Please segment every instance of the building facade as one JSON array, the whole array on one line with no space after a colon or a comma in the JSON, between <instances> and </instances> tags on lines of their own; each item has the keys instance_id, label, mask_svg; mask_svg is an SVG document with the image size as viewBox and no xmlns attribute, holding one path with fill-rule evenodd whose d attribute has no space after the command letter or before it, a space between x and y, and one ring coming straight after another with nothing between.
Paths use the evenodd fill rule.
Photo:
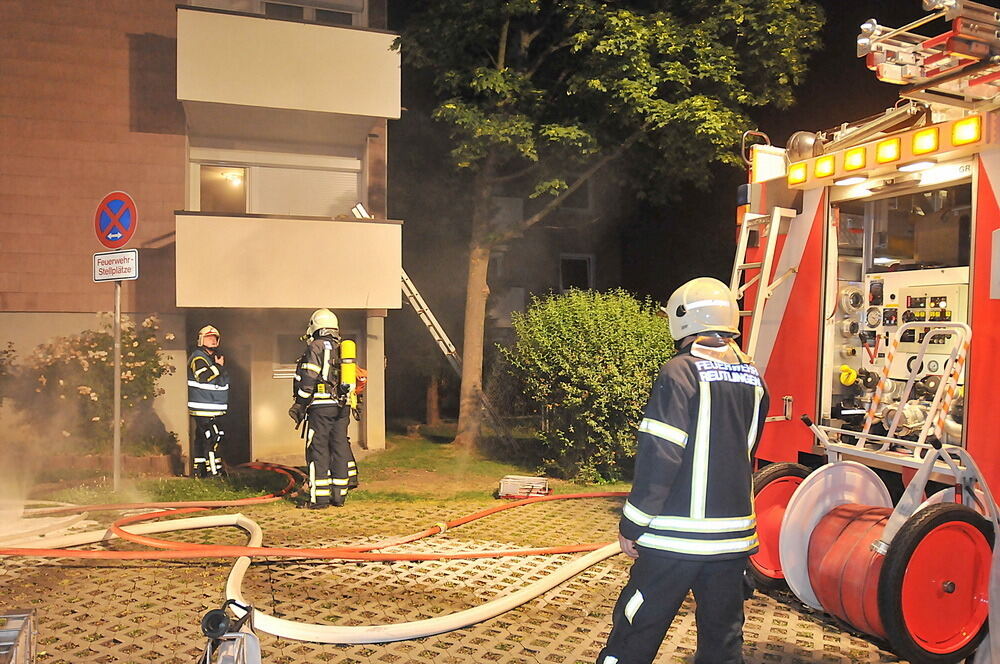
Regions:
<instances>
[{"instance_id":1,"label":"building facade","mask_svg":"<svg viewBox=\"0 0 1000 664\"><path fill-rule=\"evenodd\" d=\"M139 226L127 247L139 250L140 279L123 283L122 311L138 319L155 312L175 338L166 349L178 371L161 382L167 393L156 401L156 413L187 446L185 356L200 326L210 323L219 328L233 385L227 455L230 463L257 459L302 463L302 446L285 413L291 401L291 374L311 310L325 306L339 314L342 336L357 341L360 365L370 372L363 418L351 428L352 441L374 449L384 446L384 318L388 309L400 308L401 223L387 219L386 125L400 114L399 54L391 48L396 36L386 31L385 0L197 0L186 6L166 0L5 0L0 7L0 340L11 341L22 356L47 339L96 326L95 313L113 309L113 286L92 283L92 253L103 250L94 234L96 206L109 191L126 191L136 202ZM358 219L350 211L360 201L372 218Z\"/></svg>"}]
</instances>

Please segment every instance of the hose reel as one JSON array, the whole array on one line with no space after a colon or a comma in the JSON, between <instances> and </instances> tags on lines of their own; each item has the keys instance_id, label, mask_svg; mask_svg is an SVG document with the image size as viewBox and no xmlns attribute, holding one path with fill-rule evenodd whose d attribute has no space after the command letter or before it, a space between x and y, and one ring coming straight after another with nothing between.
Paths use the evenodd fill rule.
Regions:
<instances>
[{"instance_id":1,"label":"hose reel","mask_svg":"<svg viewBox=\"0 0 1000 664\"><path fill-rule=\"evenodd\" d=\"M914 663L954 664L966 658L975 650L987 630L989 583L994 534L993 524L973 508L952 502L956 490L944 490L922 503L899 525L899 513L907 496L919 494L909 488L895 511L883 482L870 468L853 461L840 461L823 466L803 480L789 500L781 525L780 562L790 589L804 604L835 616L860 631L888 641L897 654ZM987 497L980 493L974 500L983 512ZM922 493L928 473L914 479ZM877 545L889 541L883 553Z\"/></svg>"}]
</instances>

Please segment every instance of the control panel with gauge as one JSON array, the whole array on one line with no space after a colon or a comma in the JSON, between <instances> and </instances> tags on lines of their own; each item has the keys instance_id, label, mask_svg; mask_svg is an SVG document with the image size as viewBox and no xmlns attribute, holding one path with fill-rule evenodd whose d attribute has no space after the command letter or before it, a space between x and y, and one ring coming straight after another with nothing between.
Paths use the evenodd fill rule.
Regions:
<instances>
[{"instance_id":1,"label":"control panel with gauge","mask_svg":"<svg viewBox=\"0 0 1000 664\"><path fill-rule=\"evenodd\" d=\"M897 336L899 325L912 322L927 322L927 328L909 331L900 339L889 375L893 380L905 380L909 375L926 334L938 322L968 322L968 267L926 270L872 274L865 277L863 290L866 300L859 331L861 368L872 371L880 371ZM955 344L952 338L933 335L920 367L917 367L917 376L938 375L944 370L943 364Z\"/></svg>"}]
</instances>

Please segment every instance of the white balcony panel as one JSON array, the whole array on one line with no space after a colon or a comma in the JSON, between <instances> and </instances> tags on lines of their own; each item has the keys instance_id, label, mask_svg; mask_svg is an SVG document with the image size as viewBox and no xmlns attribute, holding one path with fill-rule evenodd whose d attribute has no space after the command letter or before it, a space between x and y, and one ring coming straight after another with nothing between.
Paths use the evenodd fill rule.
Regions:
<instances>
[{"instance_id":1,"label":"white balcony panel","mask_svg":"<svg viewBox=\"0 0 1000 664\"><path fill-rule=\"evenodd\" d=\"M176 288L177 306L185 307L384 309L396 309L401 307L401 222L316 220L272 217L219 216L176 213Z\"/></svg>"},{"instance_id":2,"label":"white balcony panel","mask_svg":"<svg viewBox=\"0 0 1000 664\"><path fill-rule=\"evenodd\" d=\"M177 93L181 101L300 110L379 118L400 118L400 54L390 48L397 35L377 31L267 19L262 17L178 8Z\"/></svg>"}]
</instances>

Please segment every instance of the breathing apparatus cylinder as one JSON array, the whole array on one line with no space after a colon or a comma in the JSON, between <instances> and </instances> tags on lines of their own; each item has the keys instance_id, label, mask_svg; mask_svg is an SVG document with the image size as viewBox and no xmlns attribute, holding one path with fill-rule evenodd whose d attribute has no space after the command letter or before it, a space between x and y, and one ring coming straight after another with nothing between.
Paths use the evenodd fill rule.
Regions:
<instances>
[{"instance_id":1,"label":"breathing apparatus cylinder","mask_svg":"<svg viewBox=\"0 0 1000 664\"><path fill-rule=\"evenodd\" d=\"M344 340L341 344L341 375L340 380L342 389L347 396L347 404L352 408L357 408L357 403L356 384L357 380L356 349L356 343L351 340Z\"/></svg>"}]
</instances>

